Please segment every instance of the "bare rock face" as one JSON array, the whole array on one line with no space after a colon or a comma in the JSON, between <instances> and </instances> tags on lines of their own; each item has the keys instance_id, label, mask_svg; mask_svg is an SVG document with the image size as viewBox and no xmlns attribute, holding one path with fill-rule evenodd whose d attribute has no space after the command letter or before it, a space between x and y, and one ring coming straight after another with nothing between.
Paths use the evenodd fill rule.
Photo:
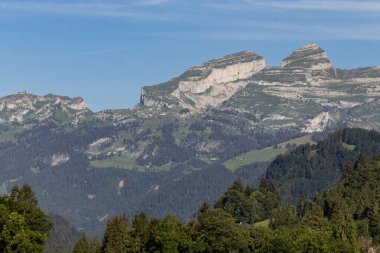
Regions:
<instances>
[{"instance_id":1,"label":"bare rock face","mask_svg":"<svg viewBox=\"0 0 380 253\"><path fill-rule=\"evenodd\" d=\"M315 70L322 70L327 69L332 67L330 60L329 60L326 52L317 45L315 43L311 43L294 51L291 55L284 59L281 64L281 67L292 68L303 68Z\"/></svg>"},{"instance_id":2,"label":"bare rock face","mask_svg":"<svg viewBox=\"0 0 380 253\"><path fill-rule=\"evenodd\" d=\"M235 54L226 56L226 57L215 59L200 66L194 67L189 70L195 73L199 73L199 75L190 76L186 80L180 81L178 89L173 94L177 95L182 92L189 93L198 94L206 92L210 88L219 84L231 82L241 79L244 79L265 68L265 62L263 58L252 52L242 52Z\"/></svg>"},{"instance_id":3,"label":"bare rock face","mask_svg":"<svg viewBox=\"0 0 380 253\"><path fill-rule=\"evenodd\" d=\"M214 107L219 105L233 96L240 88L245 86L246 82L241 82L238 80L244 80L257 73L265 68L265 61L262 56L252 52L246 51L214 59L199 66L193 67L177 78L175 78L168 82L157 86L143 88L141 95L141 103L147 106L162 106L171 107L175 105L194 111L200 111L208 107Z\"/></svg>"},{"instance_id":4,"label":"bare rock face","mask_svg":"<svg viewBox=\"0 0 380 253\"><path fill-rule=\"evenodd\" d=\"M178 87L171 95L179 100L181 107L195 110L204 109L210 106L214 107L219 105L233 96L239 88L244 87L246 83L242 82L234 82L236 81L245 79L260 71L265 68L265 60L260 56L251 52L243 52L216 59L215 59L200 66L192 68L189 70L195 73L199 73L199 75L191 76L179 82Z\"/></svg>"},{"instance_id":5,"label":"bare rock face","mask_svg":"<svg viewBox=\"0 0 380 253\"><path fill-rule=\"evenodd\" d=\"M77 122L85 117L85 114L89 112L82 98L71 98L63 96L50 95L40 96L23 93L21 93L0 98L0 123L10 123L41 122L49 120L56 120L61 122L68 121Z\"/></svg>"},{"instance_id":6,"label":"bare rock face","mask_svg":"<svg viewBox=\"0 0 380 253\"><path fill-rule=\"evenodd\" d=\"M348 126L373 126L377 129L379 110L373 104L379 99L380 67L370 67L348 70L344 70L333 67L324 50L313 42L296 50L283 60L280 67L265 67L265 60L259 55L247 51L212 60L201 65L191 68L178 77L162 84L143 88L141 95L142 110L150 115L161 115L160 108L173 109L181 114L186 111L186 115L204 112L207 107L232 112L254 114L256 119L266 119L257 126L264 124L267 129L282 129L292 127L299 127L301 132L308 133L322 131L335 125L344 124Z\"/></svg>"}]
</instances>

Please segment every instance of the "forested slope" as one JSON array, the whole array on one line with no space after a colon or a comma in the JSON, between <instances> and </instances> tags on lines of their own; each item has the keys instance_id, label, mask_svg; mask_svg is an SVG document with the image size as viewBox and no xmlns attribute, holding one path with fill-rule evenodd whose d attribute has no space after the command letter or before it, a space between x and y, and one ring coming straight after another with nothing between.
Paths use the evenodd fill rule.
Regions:
<instances>
[{"instance_id":1,"label":"forested slope","mask_svg":"<svg viewBox=\"0 0 380 253\"><path fill-rule=\"evenodd\" d=\"M301 199L296 207L285 204L273 184L263 180L258 188L243 185L238 179L216 203L211 210L206 202L200 209L196 218L186 223L181 223L173 216L167 216L162 219L150 219L143 213L135 216L130 222L126 216L113 217L108 223L105 234L102 241L92 241L83 236L77 243L74 249L74 253L85 252L97 253L114 252L260 252L265 253L290 252L309 253L307 252L338 253L376 252L376 247L380 245L380 156L378 155L368 162L361 154L352 166L346 166L342 177L336 185L317 195L312 201Z\"/></svg>"},{"instance_id":2,"label":"forested slope","mask_svg":"<svg viewBox=\"0 0 380 253\"><path fill-rule=\"evenodd\" d=\"M266 175L266 179L274 183L278 188L285 201L291 203L295 204L301 196L310 198L322 190L332 185L339 180L343 173L346 162L354 162L360 153L369 158L375 154L380 152L380 133L372 130L368 130L353 128L348 128L337 131L330 135L324 140L315 145L308 144L299 146L288 154L278 156L269 166Z\"/></svg>"}]
</instances>

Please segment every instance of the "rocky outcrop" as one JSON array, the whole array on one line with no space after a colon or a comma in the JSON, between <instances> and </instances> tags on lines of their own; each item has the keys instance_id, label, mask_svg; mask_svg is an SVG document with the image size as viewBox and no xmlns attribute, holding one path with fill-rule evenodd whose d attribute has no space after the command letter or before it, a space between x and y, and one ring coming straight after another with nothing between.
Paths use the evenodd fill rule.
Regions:
<instances>
[{"instance_id":1,"label":"rocky outcrop","mask_svg":"<svg viewBox=\"0 0 380 253\"><path fill-rule=\"evenodd\" d=\"M208 107L214 107L219 105L230 98L236 93L239 88L244 87L246 83L237 81L246 79L265 68L265 61L262 56L252 52L245 51L239 53L228 55L224 57L214 59L199 66L193 67L180 76L169 81L163 84L151 87L143 87L141 94L141 104L150 107L165 107L169 108L176 106L198 112Z\"/></svg>"},{"instance_id":2,"label":"rocky outcrop","mask_svg":"<svg viewBox=\"0 0 380 253\"><path fill-rule=\"evenodd\" d=\"M322 70L327 69L332 67L331 63L327 56L327 53L317 45L315 43L311 43L294 51L291 55L284 59L281 64L281 67L292 68L303 68L315 70Z\"/></svg>"},{"instance_id":3,"label":"rocky outcrop","mask_svg":"<svg viewBox=\"0 0 380 253\"><path fill-rule=\"evenodd\" d=\"M196 94L204 93L211 88L219 84L231 82L242 79L245 79L265 68L265 60L260 56L251 52L243 52L227 56L226 57L215 59L204 64L190 69L190 72L199 73L198 75L191 76L179 82L179 87L173 94L177 97L181 92Z\"/></svg>"},{"instance_id":4,"label":"rocky outcrop","mask_svg":"<svg viewBox=\"0 0 380 253\"><path fill-rule=\"evenodd\" d=\"M90 112L87 108L83 99L79 98L73 98L62 96L58 96L50 94L43 96L32 95L32 94L21 93L0 98L0 123L11 123L16 122L20 123L31 122L42 122L50 120L67 121L77 122L85 118L86 114Z\"/></svg>"},{"instance_id":5,"label":"rocky outcrop","mask_svg":"<svg viewBox=\"0 0 380 253\"><path fill-rule=\"evenodd\" d=\"M244 80L265 68L265 60L260 56L252 52L243 52L216 59L215 59L200 66L190 69L191 72L199 74L180 81L178 87L170 96L177 98L181 107L199 111L208 107L215 107L219 105L230 98L236 93L238 89L245 86L246 82L236 82L239 80Z\"/></svg>"}]
</instances>

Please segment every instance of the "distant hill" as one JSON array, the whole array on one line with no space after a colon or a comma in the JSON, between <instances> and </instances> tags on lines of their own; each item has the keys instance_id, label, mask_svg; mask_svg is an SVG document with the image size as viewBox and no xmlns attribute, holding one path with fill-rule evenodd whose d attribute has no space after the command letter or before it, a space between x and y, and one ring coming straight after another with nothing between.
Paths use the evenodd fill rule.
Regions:
<instances>
[{"instance_id":1,"label":"distant hill","mask_svg":"<svg viewBox=\"0 0 380 253\"><path fill-rule=\"evenodd\" d=\"M48 239L45 245L45 253L71 253L76 242L83 234L76 229L71 225L63 218L57 215L49 214L48 219L53 225L53 229L50 231Z\"/></svg>"}]
</instances>

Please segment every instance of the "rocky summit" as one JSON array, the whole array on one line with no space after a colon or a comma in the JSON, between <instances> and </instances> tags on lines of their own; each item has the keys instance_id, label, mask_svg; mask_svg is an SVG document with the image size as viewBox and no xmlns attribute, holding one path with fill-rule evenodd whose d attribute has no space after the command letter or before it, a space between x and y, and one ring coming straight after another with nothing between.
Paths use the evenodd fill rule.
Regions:
<instances>
[{"instance_id":1,"label":"rocky summit","mask_svg":"<svg viewBox=\"0 0 380 253\"><path fill-rule=\"evenodd\" d=\"M315 43L311 43L295 51L289 56L282 61L281 67L294 68L301 68L317 70L321 70L331 68L332 66L326 52L317 45Z\"/></svg>"},{"instance_id":2,"label":"rocky summit","mask_svg":"<svg viewBox=\"0 0 380 253\"><path fill-rule=\"evenodd\" d=\"M173 103L187 109L198 111L210 107L214 107L229 99L239 88L244 87L244 83L233 83L238 80L245 79L260 71L265 68L265 61L262 56L252 52L245 51L220 58L214 59L199 66L192 67L179 77L157 87L159 91L159 95L155 93L157 89L150 87L143 88L142 93L142 103L147 106L164 105L173 106ZM165 104L169 96L170 102Z\"/></svg>"},{"instance_id":3,"label":"rocky summit","mask_svg":"<svg viewBox=\"0 0 380 253\"><path fill-rule=\"evenodd\" d=\"M4 124L15 123L21 124L36 123L42 123L50 120L54 120L58 122L71 121L72 123L76 123L84 119L89 110L86 106L84 100L80 98L72 98L61 96L51 95L39 96L31 94L27 94L26 92L20 92L20 93L0 98L0 123Z\"/></svg>"},{"instance_id":4,"label":"rocky summit","mask_svg":"<svg viewBox=\"0 0 380 253\"><path fill-rule=\"evenodd\" d=\"M244 52L220 58L190 69L180 76L164 84L142 88L142 104L147 107L162 107L187 109L191 112L198 113L211 108L224 111L229 110L243 113L254 114L257 119L262 119L252 123L256 126L265 125L266 127L278 129L285 127L292 127L299 128L304 132L310 133L323 130L327 127L334 125L340 125L378 128L379 115L377 110L380 95L379 91L380 71L379 67L371 67L349 70L343 70L333 66L327 56L326 52L313 42L296 50L283 60L280 67L265 67L265 60L256 53Z\"/></svg>"},{"instance_id":5,"label":"rocky summit","mask_svg":"<svg viewBox=\"0 0 380 253\"><path fill-rule=\"evenodd\" d=\"M191 219L203 202L216 200L238 176L247 182L256 183L265 173L268 165L276 155L286 153L296 145L313 142L330 132L347 127L380 129L380 67L366 67L349 70L340 69L331 63L325 51L315 44L309 44L293 52L276 67L266 67L264 58L256 53L246 51L215 59L189 69L181 75L161 84L142 88L140 104L131 109L109 110L93 113L85 105L82 99L52 95L40 96L22 93L8 96L0 99L0 191L5 194L9 192L13 184L29 183L37 195L40 205L45 211L56 213L66 218L77 227L94 234L101 233L108 218L123 213L130 215L143 211L152 217L161 217L171 213L183 220Z\"/></svg>"}]
</instances>

